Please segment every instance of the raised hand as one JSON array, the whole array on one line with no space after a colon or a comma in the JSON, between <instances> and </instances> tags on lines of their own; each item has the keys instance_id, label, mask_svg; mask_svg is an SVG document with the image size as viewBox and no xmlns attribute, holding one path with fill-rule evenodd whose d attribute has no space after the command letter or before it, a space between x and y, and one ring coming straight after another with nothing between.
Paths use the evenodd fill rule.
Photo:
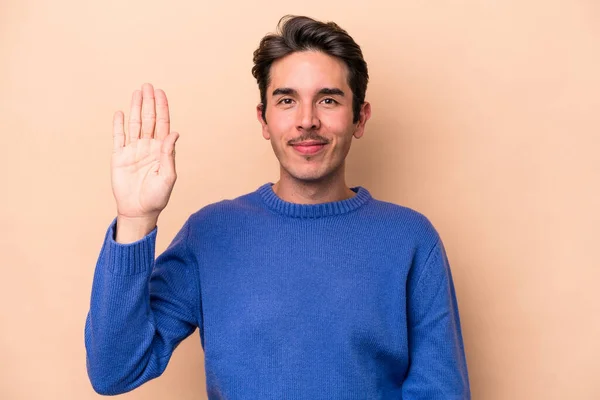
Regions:
<instances>
[{"instance_id":1,"label":"raised hand","mask_svg":"<svg viewBox=\"0 0 600 400\"><path fill-rule=\"evenodd\" d=\"M177 177L175 169L175 143L179 136L177 132L170 132L169 107L165 93L159 89L155 90L151 84L145 83L141 89L133 92L127 134L125 134L123 113L118 110L113 116L113 133L114 143L111 161L111 177L113 193L117 204L117 224L125 225L126 222L141 221L147 225L155 224L161 211L166 207Z\"/></svg>"}]
</instances>

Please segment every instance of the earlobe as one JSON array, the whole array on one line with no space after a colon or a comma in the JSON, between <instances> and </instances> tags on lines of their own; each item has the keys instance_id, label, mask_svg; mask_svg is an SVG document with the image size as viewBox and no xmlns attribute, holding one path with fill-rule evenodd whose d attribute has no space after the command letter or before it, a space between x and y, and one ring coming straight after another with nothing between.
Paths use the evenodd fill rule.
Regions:
<instances>
[{"instance_id":1,"label":"earlobe","mask_svg":"<svg viewBox=\"0 0 600 400\"><path fill-rule=\"evenodd\" d=\"M268 129L266 125L263 125L262 131L262 135L266 140L270 140L270 135L268 131Z\"/></svg>"},{"instance_id":2,"label":"earlobe","mask_svg":"<svg viewBox=\"0 0 600 400\"><path fill-rule=\"evenodd\" d=\"M353 134L353 135L356 139L360 139L363 136L364 130L359 124L357 128Z\"/></svg>"}]
</instances>

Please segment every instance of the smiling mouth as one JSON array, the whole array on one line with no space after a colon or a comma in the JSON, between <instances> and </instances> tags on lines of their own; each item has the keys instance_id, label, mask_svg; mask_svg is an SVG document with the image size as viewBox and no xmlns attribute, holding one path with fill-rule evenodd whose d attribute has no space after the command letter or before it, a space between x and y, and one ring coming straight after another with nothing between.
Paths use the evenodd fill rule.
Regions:
<instances>
[{"instance_id":1,"label":"smiling mouth","mask_svg":"<svg viewBox=\"0 0 600 400\"><path fill-rule=\"evenodd\" d=\"M303 142L291 145L295 151L305 155L312 155L317 153L323 149L327 144L326 142L309 141Z\"/></svg>"}]
</instances>

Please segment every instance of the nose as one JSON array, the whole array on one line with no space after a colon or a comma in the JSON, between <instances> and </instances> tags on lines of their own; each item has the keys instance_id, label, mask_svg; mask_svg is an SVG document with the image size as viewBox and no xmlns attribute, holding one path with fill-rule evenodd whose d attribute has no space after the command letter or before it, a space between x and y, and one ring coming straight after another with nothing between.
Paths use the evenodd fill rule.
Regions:
<instances>
[{"instance_id":1,"label":"nose","mask_svg":"<svg viewBox=\"0 0 600 400\"><path fill-rule=\"evenodd\" d=\"M320 120L317 113L316 108L313 104L306 104L298 108L299 112L297 129L307 131L316 130L320 128Z\"/></svg>"}]
</instances>

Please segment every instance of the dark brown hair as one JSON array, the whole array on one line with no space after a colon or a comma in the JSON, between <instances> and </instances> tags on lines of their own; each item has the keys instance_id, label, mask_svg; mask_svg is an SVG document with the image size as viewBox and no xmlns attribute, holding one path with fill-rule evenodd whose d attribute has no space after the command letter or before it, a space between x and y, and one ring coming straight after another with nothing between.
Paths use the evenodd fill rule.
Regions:
<instances>
[{"instance_id":1,"label":"dark brown hair","mask_svg":"<svg viewBox=\"0 0 600 400\"><path fill-rule=\"evenodd\" d=\"M265 120L266 104L267 97L266 92L270 79L270 69L273 62L292 53L312 50L319 51L342 60L348 68L348 83L353 95L353 123L359 122L360 110L364 101L368 80L368 69L360 48L349 34L334 22L323 23L308 17L287 15L279 21L276 33L267 35L261 39L259 46L253 53L253 63L252 74L256 79L259 87L261 102L263 104L262 115Z\"/></svg>"}]
</instances>

